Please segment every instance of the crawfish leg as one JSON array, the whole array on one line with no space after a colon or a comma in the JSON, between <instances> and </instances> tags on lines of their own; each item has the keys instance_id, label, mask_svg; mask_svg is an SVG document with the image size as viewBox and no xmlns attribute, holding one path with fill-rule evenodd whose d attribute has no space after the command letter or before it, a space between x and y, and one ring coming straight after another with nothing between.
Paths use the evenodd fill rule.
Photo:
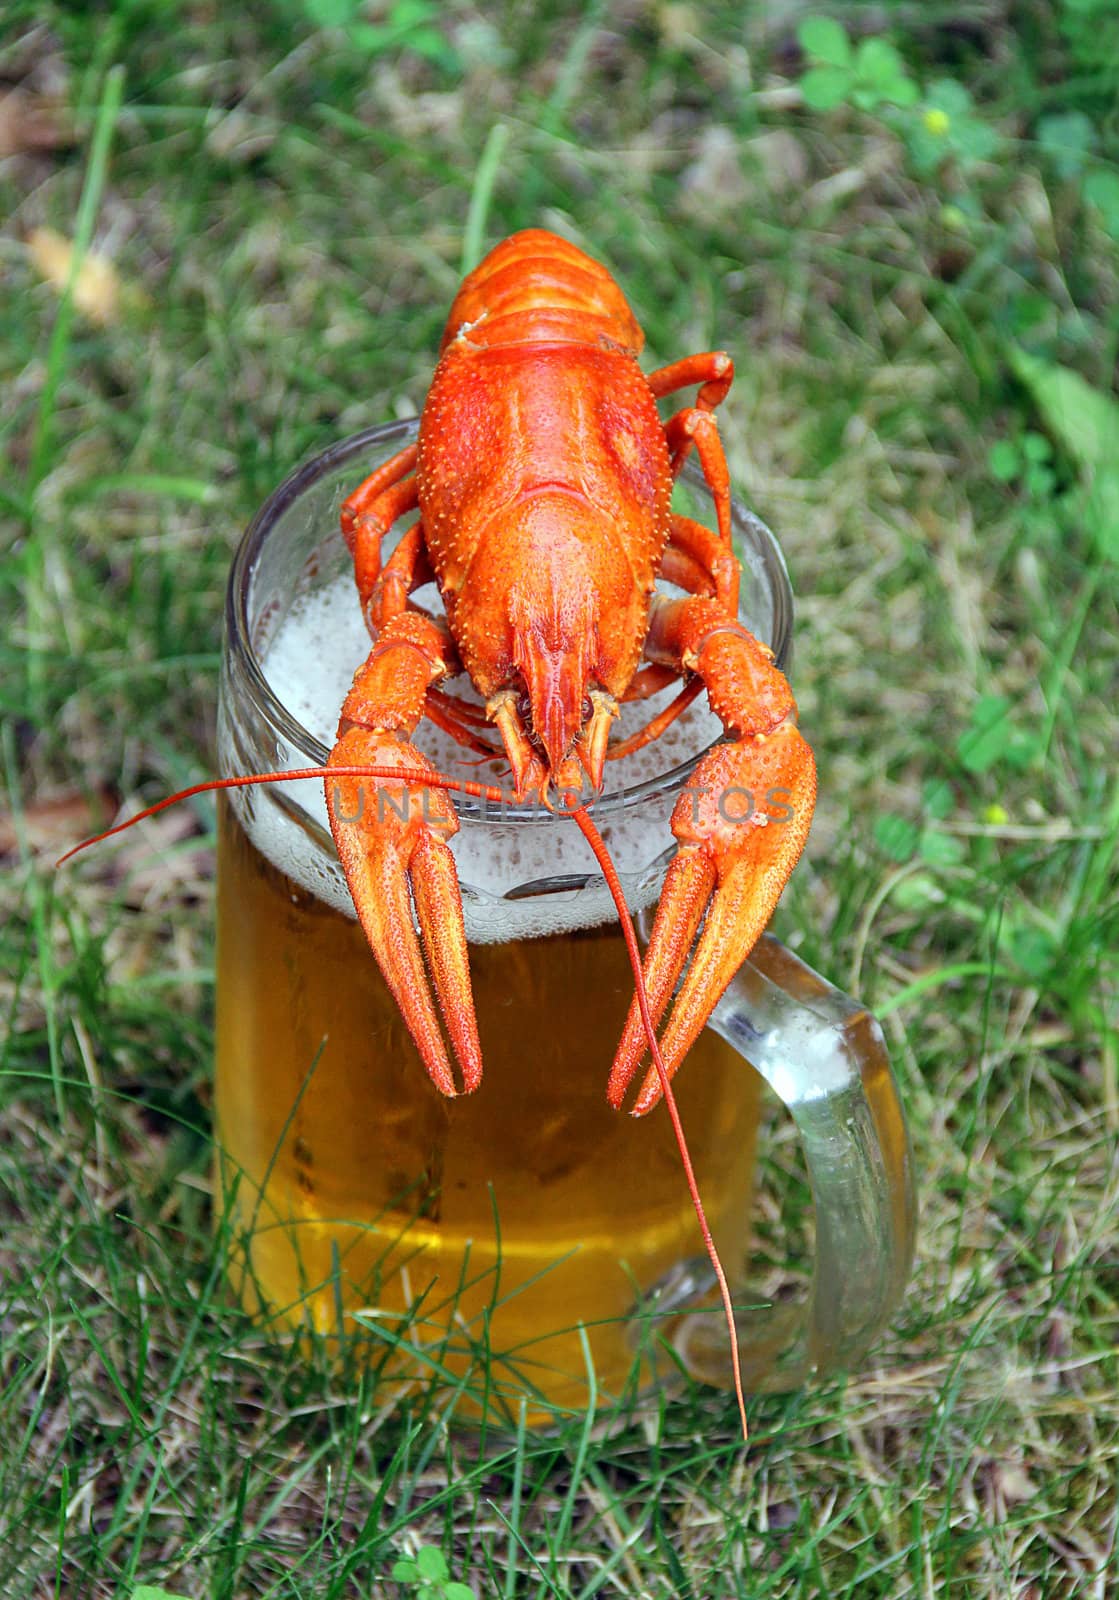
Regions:
<instances>
[{"instance_id":1,"label":"crawfish leg","mask_svg":"<svg viewBox=\"0 0 1119 1600\"><path fill-rule=\"evenodd\" d=\"M416 523L404 534L376 582L369 600L367 614L371 629L378 635L390 620L408 611L410 595L417 589L433 581L433 573L427 550L423 521ZM429 689L426 698L425 713L432 722L462 745L488 756L498 756L502 753L497 747L481 738L475 728L486 723L484 709L436 689ZM416 614L427 615L417 606Z\"/></svg>"},{"instance_id":2,"label":"crawfish leg","mask_svg":"<svg viewBox=\"0 0 1119 1600\"><path fill-rule=\"evenodd\" d=\"M680 677L674 668L660 664L651 664L638 669L622 697L622 701L626 704L650 698L669 686Z\"/></svg>"},{"instance_id":3,"label":"crawfish leg","mask_svg":"<svg viewBox=\"0 0 1119 1600\"><path fill-rule=\"evenodd\" d=\"M706 753L676 804L671 826L680 846L666 878L646 958L645 980L653 1017L658 1025L689 956L693 956L660 1043L669 1076L676 1071L728 984L762 932L807 839L815 797L815 767L811 752L796 727L796 706L788 684L765 648L715 600L700 596L676 601L662 597L653 600L647 655L696 673L707 688L710 703L733 738ZM646 1052L641 1015L633 1004L615 1060L607 1093L612 1104L619 1106ZM634 1109L641 1115L654 1105L662 1093L656 1073L647 1074Z\"/></svg>"},{"instance_id":4,"label":"crawfish leg","mask_svg":"<svg viewBox=\"0 0 1119 1600\"><path fill-rule=\"evenodd\" d=\"M500 758L503 753L499 747L482 738L478 730L480 725L484 726L484 711L454 695L432 688L427 693L425 714L431 722L461 745L491 759Z\"/></svg>"},{"instance_id":5,"label":"crawfish leg","mask_svg":"<svg viewBox=\"0 0 1119 1600\"><path fill-rule=\"evenodd\" d=\"M725 550L719 537L703 525L680 515L673 515L669 541L662 556L657 576L691 594L718 597L733 614L737 607L738 564L733 559L727 563ZM681 675L675 663L657 662L648 664L638 670L622 698L625 704L649 698L671 685ZM612 746L611 759L616 754Z\"/></svg>"},{"instance_id":6,"label":"crawfish leg","mask_svg":"<svg viewBox=\"0 0 1119 1600\"><path fill-rule=\"evenodd\" d=\"M423 714L428 687L449 675L455 656L446 632L417 610L406 610L388 621L355 679L342 711L329 767L378 766L400 774L391 778L329 776L325 785L331 829L361 925L434 1083L447 1096L457 1092L439 1023L432 987L468 1093L481 1079L481 1058L471 987L461 899L455 865L447 841L459 829L455 808L442 789L429 787L436 771L408 737ZM413 924L413 901L423 940L423 952Z\"/></svg>"},{"instance_id":7,"label":"crawfish leg","mask_svg":"<svg viewBox=\"0 0 1119 1600\"><path fill-rule=\"evenodd\" d=\"M709 575L690 551L669 543L663 552L657 574L659 578L690 594L713 595L714 585Z\"/></svg>"},{"instance_id":8,"label":"crawfish leg","mask_svg":"<svg viewBox=\"0 0 1119 1600\"><path fill-rule=\"evenodd\" d=\"M729 392L734 376L733 361L724 350L691 355L656 371L647 379L654 396L660 398L695 383L699 385L695 405L677 412L665 426L674 477L679 475L694 442L698 450L702 468L716 504L720 535L730 550L730 517L729 476L713 412Z\"/></svg>"},{"instance_id":9,"label":"crawfish leg","mask_svg":"<svg viewBox=\"0 0 1119 1600\"><path fill-rule=\"evenodd\" d=\"M424 526L420 520L404 534L376 582L369 598L367 613L371 627L378 635L393 618L407 612L411 593L434 580L428 555ZM496 756L501 753L497 747L483 740L470 724L485 725L485 710L432 687L426 694L425 713L431 721L461 744L485 755ZM416 607L418 615L427 615Z\"/></svg>"},{"instance_id":10,"label":"crawfish leg","mask_svg":"<svg viewBox=\"0 0 1119 1600\"><path fill-rule=\"evenodd\" d=\"M411 594L434 579L428 554L424 527L421 520L407 530L378 577L368 601L367 614L371 629L378 635L391 620L407 611ZM461 744L485 755L494 756L501 754L497 747L483 740L471 725L471 721L485 725L485 714L481 707L474 707L437 689L428 689L424 712L433 723ZM427 615L417 608L417 615Z\"/></svg>"},{"instance_id":11,"label":"crawfish leg","mask_svg":"<svg viewBox=\"0 0 1119 1600\"><path fill-rule=\"evenodd\" d=\"M364 615L381 570L381 545L383 538L397 518L417 506L417 490L414 470L419 448L412 444L376 469L343 503L340 509L340 518L343 535L354 558L355 576Z\"/></svg>"},{"instance_id":12,"label":"crawfish leg","mask_svg":"<svg viewBox=\"0 0 1119 1600\"><path fill-rule=\"evenodd\" d=\"M650 373L647 381L655 397L662 398L694 383L700 385L696 403L701 409L711 410L724 399L733 382L734 370L732 359L724 350L691 355Z\"/></svg>"},{"instance_id":13,"label":"crawfish leg","mask_svg":"<svg viewBox=\"0 0 1119 1600\"><path fill-rule=\"evenodd\" d=\"M713 594L731 617L737 615L740 566L728 544L718 535L701 523L681 515L674 515L669 541L661 561L660 576L693 594Z\"/></svg>"},{"instance_id":14,"label":"crawfish leg","mask_svg":"<svg viewBox=\"0 0 1119 1600\"><path fill-rule=\"evenodd\" d=\"M432 581L431 561L427 556L427 542L423 522L415 522L407 531L386 563L368 598L367 619L376 636L396 617L413 610L421 617L427 612L407 605L413 591ZM424 702L424 715L459 743L484 755L500 755L499 749L480 737L471 722L485 724L485 713L480 706L472 706L450 694L430 688Z\"/></svg>"},{"instance_id":15,"label":"crawfish leg","mask_svg":"<svg viewBox=\"0 0 1119 1600\"><path fill-rule=\"evenodd\" d=\"M672 532L660 565L659 576L691 594L715 598L731 617L737 614L740 565L713 531L693 520L679 515L673 517ZM641 729L610 746L607 759L615 760L631 754L657 739L695 700L704 687L702 678L694 677L680 691L673 701ZM644 666L631 682L624 698L626 702L647 698L661 691L680 676L676 665L661 662Z\"/></svg>"},{"instance_id":16,"label":"crawfish leg","mask_svg":"<svg viewBox=\"0 0 1119 1600\"><path fill-rule=\"evenodd\" d=\"M732 542L729 471L716 420L712 413L697 406L677 412L665 425L665 437L669 450L673 475L679 475L693 443L697 449L704 478L709 488L715 505L719 537L728 553L732 551Z\"/></svg>"},{"instance_id":17,"label":"crawfish leg","mask_svg":"<svg viewBox=\"0 0 1119 1600\"><path fill-rule=\"evenodd\" d=\"M433 574L428 557L423 522L419 521L405 532L389 560L383 567L368 597L366 612L371 627L377 634L392 618L406 611L411 592L432 581ZM416 479L412 479L400 489L414 485Z\"/></svg>"},{"instance_id":18,"label":"crawfish leg","mask_svg":"<svg viewBox=\"0 0 1119 1600\"><path fill-rule=\"evenodd\" d=\"M695 678L686 683L670 703L641 728L611 746L608 751L608 759L614 760L630 755L658 739L666 730L698 697L704 687L701 679Z\"/></svg>"}]
</instances>

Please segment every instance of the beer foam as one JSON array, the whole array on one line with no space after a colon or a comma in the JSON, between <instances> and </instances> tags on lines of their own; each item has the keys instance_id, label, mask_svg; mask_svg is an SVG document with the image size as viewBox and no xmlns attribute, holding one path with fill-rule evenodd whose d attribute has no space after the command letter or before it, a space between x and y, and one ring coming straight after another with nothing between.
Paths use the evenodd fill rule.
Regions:
<instances>
[{"instance_id":1,"label":"beer foam","mask_svg":"<svg viewBox=\"0 0 1119 1600\"><path fill-rule=\"evenodd\" d=\"M464 817L459 831L450 841L462 887L467 937L476 942L496 942L592 926L616 918L613 901L587 843L574 821L538 809L526 820L499 820L500 809L490 804L485 821ZM333 743L341 704L371 646L351 576L345 574L320 590L296 598L263 650L261 666L273 693L309 734L329 748ZM676 794L669 792L620 805L620 793L677 768L721 737L722 725L701 696L660 738L631 756L607 764L603 795L589 807L618 869L632 911L654 903L676 844L668 825ZM353 918L353 903L332 846L322 784L308 781L237 792L237 811L255 846L279 869L317 897ZM412 739L446 775L510 787L508 764L480 758L423 718ZM620 738L642 727L680 691L676 682L657 696L622 707L613 737ZM459 697L478 699L463 676L448 686ZM439 607L435 588L417 593L417 603ZM307 756L290 747L285 756L294 765L306 764ZM224 770L237 769L235 753L223 750Z\"/></svg>"}]
</instances>

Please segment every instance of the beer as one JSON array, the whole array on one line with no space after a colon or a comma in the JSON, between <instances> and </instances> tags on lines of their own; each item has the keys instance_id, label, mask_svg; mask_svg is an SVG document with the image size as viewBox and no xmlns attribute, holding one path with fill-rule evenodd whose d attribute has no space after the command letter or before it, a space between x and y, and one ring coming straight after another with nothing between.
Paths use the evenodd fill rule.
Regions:
<instances>
[{"instance_id":1,"label":"beer","mask_svg":"<svg viewBox=\"0 0 1119 1600\"><path fill-rule=\"evenodd\" d=\"M585 1357L576 1325L585 1324L600 1390L619 1392L634 1366L631 1313L640 1297L680 1261L703 1253L680 1159L664 1107L640 1121L609 1109L604 1096L610 1063L634 989L621 934L608 926L512 943L472 946L472 974L486 1071L475 1094L448 1101L430 1082L358 925L281 871L254 846L227 801L220 816L217 1113L223 1186L232 1206L228 1221L245 1303L283 1324L333 1333L352 1311L398 1346L392 1370L421 1379L429 1374L424 1355L481 1390L487 1350L493 1390L565 1407L586 1399ZM728 1267L740 1256L749 1195L757 1079L731 1047L706 1031L677 1079L678 1097L707 1214Z\"/></svg>"}]
</instances>

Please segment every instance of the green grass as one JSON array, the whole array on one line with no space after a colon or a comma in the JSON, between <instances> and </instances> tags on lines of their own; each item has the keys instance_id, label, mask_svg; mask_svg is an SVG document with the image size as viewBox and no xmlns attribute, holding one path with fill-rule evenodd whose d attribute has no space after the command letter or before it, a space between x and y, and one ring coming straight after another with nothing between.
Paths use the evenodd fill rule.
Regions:
<instances>
[{"instance_id":1,"label":"green grass","mask_svg":"<svg viewBox=\"0 0 1119 1600\"><path fill-rule=\"evenodd\" d=\"M1097 216L1045 165L1034 138L1038 113L1071 103L1101 114L1084 35L1063 33L1052 6L888 13L918 77L956 76L1009 140L1014 156L975 173L917 179L884 123L852 112L810 116L794 104L792 34L760 10L744 31L737 8L493 8L448 7L444 26L463 59L459 77L407 54L368 59L304 24L300 7L129 6L101 18L46 1L7 8L0 67L10 80L60 87L74 120L74 145L0 164L0 515L0 703L6 783L0 1150L0 1585L11 1600L110 1600L142 1581L213 1600L394 1595L393 1560L433 1543L480 1596L1103 1596L1116 1573L1119 1120L1115 572L1063 502L1073 463L1039 502L988 470L989 447L1040 423L1006 356L1015 341L1108 387L1119 330L1119 251ZM340 1379L320 1350L278 1350L228 1302L209 1206L212 812L204 803L56 878L49 862L106 808L210 775L224 571L244 520L295 461L360 426L419 408L463 257L531 223L558 227L611 265L648 333L650 365L693 349L728 347L740 371L723 426L737 487L781 533L799 600L794 686L822 774L815 831L776 926L808 961L881 1010L914 1135L922 1212L918 1262L905 1304L863 1372L751 1407L752 1445L741 1449L728 1396L695 1388L643 1420L602 1410L547 1437L447 1431L437 1402L391 1407L371 1376ZM136 292L109 325L94 325L37 278L21 241L39 225L93 244ZM760 1262L778 1276L811 1237L810 1205L791 1130L775 1117L765 1134L757 1224ZM1021 742L974 771L961 744L981 695L1004 695ZM912 850L875 827L884 814L914 824ZM880 12L851 6L848 25L876 27ZM976 198L962 230L943 206Z\"/></svg>"}]
</instances>

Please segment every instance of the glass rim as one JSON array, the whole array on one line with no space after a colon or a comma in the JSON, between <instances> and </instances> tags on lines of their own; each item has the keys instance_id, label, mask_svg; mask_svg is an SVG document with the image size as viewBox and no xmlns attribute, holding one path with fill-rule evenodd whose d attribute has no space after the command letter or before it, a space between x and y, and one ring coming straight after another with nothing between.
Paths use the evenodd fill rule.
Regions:
<instances>
[{"instance_id":1,"label":"glass rim","mask_svg":"<svg viewBox=\"0 0 1119 1600\"><path fill-rule=\"evenodd\" d=\"M226 590L226 648L244 674L241 690L248 690L255 712L290 745L307 757L307 765L325 766L330 750L287 709L271 687L254 644L250 612L251 590L259 556L276 524L310 488L352 462L357 466L371 450L390 445L400 450L418 435L419 417L375 425L343 438L299 465L268 495L246 527L233 558ZM770 527L731 494L732 530L752 544L771 582L773 637L767 641L779 669L784 670L790 657L794 612L793 594L781 546ZM705 754L725 740L719 737L674 766L630 786L602 790L599 809L620 810L679 790ZM497 816L484 800L456 793L454 806L463 820L497 823L554 822L557 815L532 802L503 804ZM691 486L710 493L694 460L686 463L680 477ZM743 578L749 580L749 567L744 565Z\"/></svg>"}]
</instances>

